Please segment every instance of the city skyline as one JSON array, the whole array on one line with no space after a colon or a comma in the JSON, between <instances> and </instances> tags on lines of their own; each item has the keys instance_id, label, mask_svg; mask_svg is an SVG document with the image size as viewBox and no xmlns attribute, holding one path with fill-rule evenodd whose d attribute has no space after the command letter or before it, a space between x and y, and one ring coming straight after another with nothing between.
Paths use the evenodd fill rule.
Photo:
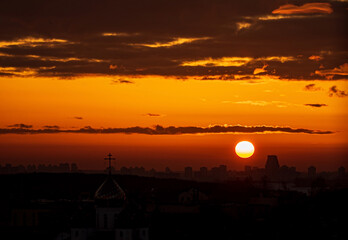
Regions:
<instances>
[{"instance_id":1,"label":"city skyline","mask_svg":"<svg viewBox=\"0 0 348 240\"><path fill-rule=\"evenodd\" d=\"M186 166L182 169L178 170L174 170L167 166L163 169L146 169L142 166L119 166L115 167L111 162L116 160L110 152L104 159L108 162L106 167L103 169L80 169L76 163L60 163L56 165L48 164L38 164L37 166L34 164L30 164L26 166L22 165L18 165L16 166L6 162L3 167L0 163L0 174L34 173L95 173L107 173L111 174L132 175L155 177L168 177L189 179L193 180L194 179L198 180L203 176L213 175L218 178L224 179L226 177L230 177L235 173L245 173L244 178L252 178L251 172L258 172L258 176L259 180L266 176L270 176L274 174L274 172L278 172L279 176L291 174L292 175L292 180L298 177L304 177L303 173L307 174L308 177L318 177L321 175L336 173L343 176L345 175L345 167L340 166L334 171L327 171L317 172L316 166L311 165L304 171L300 171L294 166L289 166L279 163L277 155L268 155L263 167L257 166L245 165L243 170L237 169L230 169L225 165L213 166L210 168L203 166L198 167ZM204 178L200 180L208 180ZM156 176L157 172L160 174Z\"/></svg>"}]
</instances>

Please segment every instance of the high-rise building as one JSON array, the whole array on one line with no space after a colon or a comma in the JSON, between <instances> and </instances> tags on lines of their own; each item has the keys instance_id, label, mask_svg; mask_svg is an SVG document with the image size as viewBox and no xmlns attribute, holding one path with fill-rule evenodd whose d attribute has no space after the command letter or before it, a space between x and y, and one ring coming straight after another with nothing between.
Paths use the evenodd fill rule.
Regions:
<instances>
[{"instance_id":1,"label":"high-rise building","mask_svg":"<svg viewBox=\"0 0 348 240\"><path fill-rule=\"evenodd\" d=\"M27 172L32 173L32 172L36 172L36 166L34 164L32 165L29 164L27 167Z\"/></svg>"},{"instance_id":2,"label":"high-rise building","mask_svg":"<svg viewBox=\"0 0 348 240\"><path fill-rule=\"evenodd\" d=\"M227 166L225 165L220 165L219 168L221 172L221 174L227 174Z\"/></svg>"},{"instance_id":3,"label":"high-rise building","mask_svg":"<svg viewBox=\"0 0 348 240\"><path fill-rule=\"evenodd\" d=\"M345 175L345 168L342 166L338 168L338 176L340 177L344 177Z\"/></svg>"},{"instance_id":4,"label":"high-rise building","mask_svg":"<svg viewBox=\"0 0 348 240\"><path fill-rule=\"evenodd\" d=\"M70 165L67 163L60 163L57 170L59 171L57 172L70 172Z\"/></svg>"},{"instance_id":5,"label":"high-rise building","mask_svg":"<svg viewBox=\"0 0 348 240\"><path fill-rule=\"evenodd\" d=\"M251 166L245 166L245 173L250 174L251 174L251 168L252 170Z\"/></svg>"},{"instance_id":6,"label":"high-rise building","mask_svg":"<svg viewBox=\"0 0 348 240\"><path fill-rule=\"evenodd\" d=\"M279 163L276 155L268 155L265 167L266 173L267 176L274 177L278 174L279 168Z\"/></svg>"},{"instance_id":7,"label":"high-rise building","mask_svg":"<svg viewBox=\"0 0 348 240\"><path fill-rule=\"evenodd\" d=\"M316 176L316 168L314 166L310 166L308 169L308 177L313 178Z\"/></svg>"},{"instance_id":8,"label":"high-rise building","mask_svg":"<svg viewBox=\"0 0 348 240\"><path fill-rule=\"evenodd\" d=\"M192 167L185 167L185 175L184 173L185 177L185 178L190 179L192 179L193 173Z\"/></svg>"},{"instance_id":9,"label":"high-rise building","mask_svg":"<svg viewBox=\"0 0 348 240\"><path fill-rule=\"evenodd\" d=\"M77 164L76 163L72 163L70 168L71 172L77 172L78 170Z\"/></svg>"},{"instance_id":10,"label":"high-rise building","mask_svg":"<svg viewBox=\"0 0 348 240\"><path fill-rule=\"evenodd\" d=\"M165 168L165 173L167 174L171 174L172 172L170 168L168 167Z\"/></svg>"},{"instance_id":11,"label":"high-rise building","mask_svg":"<svg viewBox=\"0 0 348 240\"><path fill-rule=\"evenodd\" d=\"M207 167L201 167L200 170L200 175L202 178L206 178L208 175L208 171Z\"/></svg>"}]
</instances>

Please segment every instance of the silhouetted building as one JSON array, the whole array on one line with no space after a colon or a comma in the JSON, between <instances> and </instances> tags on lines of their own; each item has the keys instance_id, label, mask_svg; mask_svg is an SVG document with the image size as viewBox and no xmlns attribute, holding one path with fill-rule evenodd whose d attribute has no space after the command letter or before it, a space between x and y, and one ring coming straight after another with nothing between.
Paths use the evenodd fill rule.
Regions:
<instances>
[{"instance_id":1,"label":"silhouetted building","mask_svg":"<svg viewBox=\"0 0 348 240\"><path fill-rule=\"evenodd\" d=\"M227 166L225 165L220 165L219 167L222 174L226 174L227 172Z\"/></svg>"},{"instance_id":2,"label":"silhouetted building","mask_svg":"<svg viewBox=\"0 0 348 240\"><path fill-rule=\"evenodd\" d=\"M58 167L58 171L61 172L70 172L70 165L67 163L60 163Z\"/></svg>"},{"instance_id":3,"label":"silhouetted building","mask_svg":"<svg viewBox=\"0 0 348 240\"><path fill-rule=\"evenodd\" d=\"M202 178L206 178L208 175L208 169L205 167L201 167L200 170L200 175Z\"/></svg>"},{"instance_id":4,"label":"silhouetted building","mask_svg":"<svg viewBox=\"0 0 348 240\"><path fill-rule=\"evenodd\" d=\"M227 178L227 166L225 165L221 165L218 167L213 167L210 172L210 176L211 176L213 180L223 180Z\"/></svg>"},{"instance_id":5,"label":"silhouetted building","mask_svg":"<svg viewBox=\"0 0 348 240\"><path fill-rule=\"evenodd\" d=\"M193 175L193 172L192 167L185 167L185 171L184 174L185 178L190 179L192 179Z\"/></svg>"},{"instance_id":6,"label":"silhouetted building","mask_svg":"<svg viewBox=\"0 0 348 240\"><path fill-rule=\"evenodd\" d=\"M121 167L120 172L123 176L124 175L130 174L129 170L127 170L129 169L125 167Z\"/></svg>"},{"instance_id":7,"label":"silhouetted building","mask_svg":"<svg viewBox=\"0 0 348 240\"><path fill-rule=\"evenodd\" d=\"M153 177L156 176L156 172L157 173L155 169L153 167L149 172L149 176Z\"/></svg>"},{"instance_id":8,"label":"silhouetted building","mask_svg":"<svg viewBox=\"0 0 348 240\"><path fill-rule=\"evenodd\" d=\"M338 168L338 177L339 177L341 178L345 176L345 168L342 166Z\"/></svg>"},{"instance_id":9,"label":"silhouetted building","mask_svg":"<svg viewBox=\"0 0 348 240\"><path fill-rule=\"evenodd\" d=\"M109 160L108 175L105 180L97 190L94 197L95 201L96 221L95 228L71 228L71 240L103 239L124 240L149 240L149 229L145 220L144 222L137 205L135 208L127 199L125 191L120 186L113 178L111 174L112 173L111 160L114 160L109 153L107 160Z\"/></svg>"},{"instance_id":10,"label":"silhouetted building","mask_svg":"<svg viewBox=\"0 0 348 240\"><path fill-rule=\"evenodd\" d=\"M252 173L252 169L251 166L245 166L245 172L246 176L251 177Z\"/></svg>"},{"instance_id":11,"label":"silhouetted building","mask_svg":"<svg viewBox=\"0 0 348 240\"><path fill-rule=\"evenodd\" d=\"M276 155L268 155L265 167L266 173L267 176L272 177L276 177L278 175L279 169L279 163Z\"/></svg>"},{"instance_id":12,"label":"silhouetted building","mask_svg":"<svg viewBox=\"0 0 348 240\"><path fill-rule=\"evenodd\" d=\"M71 172L77 172L78 170L77 164L76 163L72 163L70 168L71 170Z\"/></svg>"},{"instance_id":13,"label":"silhouetted building","mask_svg":"<svg viewBox=\"0 0 348 240\"><path fill-rule=\"evenodd\" d=\"M310 166L308 169L308 177L312 178L316 177L316 168L314 166Z\"/></svg>"},{"instance_id":14,"label":"silhouetted building","mask_svg":"<svg viewBox=\"0 0 348 240\"><path fill-rule=\"evenodd\" d=\"M278 179L282 181L289 181L293 180L297 177L296 168L294 167L289 167L285 165L284 165L279 168L279 170Z\"/></svg>"},{"instance_id":15,"label":"silhouetted building","mask_svg":"<svg viewBox=\"0 0 348 240\"><path fill-rule=\"evenodd\" d=\"M0 166L0 173L7 174L23 173L27 171L26 170L24 166L20 165L16 166L12 166L11 164L5 164L5 166L3 167Z\"/></svg>"},{"instance_id":16,"label":"silhouetted building","mask_svg":"<svg viewBox=\"0 0 348 240\"><path fill-rule=\"evenodd\" d=\"M36 167L33 163L33 165L28 165L27 168L27 172L32 173L32 172L36 172Z\"/></svg>"},{"instance_id":17,"label":"silhouetted building","mask_svg":"<svg viewBox=\"0 0 348 240\"><path fill-rule=\"evenodd\" d=\"M117 217L123 209L126 198L125 192L123 190L113 178L110 174L98 189L95 194L96 212L96 225L97 229L112 229L116 225Z\"/></svg>"},{"instance_id":18,"label":"silhouetted building","mask_svg":"<svg viewBox=\"0 0 348 240\"><path fill-rule=\"evenodd\" d=\"M167 174L171 174L172 172L170 168L168 167L165 168L165 173Z\"/></svg>"},{"instance_id":19,"label":"silhouetted building","mask_svg":"<svg viewBox=\"0 0 348 240\"><path fill-rule=\"evenodd\" d=\"M131 169L131 173L132 175L145 176L146 174L145 168L143 167L136 167Z\"/></svg>"}]
</instances>

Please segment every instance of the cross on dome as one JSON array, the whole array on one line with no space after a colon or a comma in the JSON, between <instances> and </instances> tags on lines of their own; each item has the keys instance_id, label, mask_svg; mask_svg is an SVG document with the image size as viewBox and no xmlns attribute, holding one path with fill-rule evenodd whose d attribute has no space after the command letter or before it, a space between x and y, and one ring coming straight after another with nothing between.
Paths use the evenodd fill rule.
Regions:
<instances>
[{"instance_id":1,"label":"cross on dome","mask_svg":"<svg viewBox=\"0 0 348 240\"><path fill-rule=\"evenodd\" d=\"M110 152L105 159L104 157L104 160L108 160L109 162L109 166L108 168L109 172L108 170L110 176L111 174L111 161L116 159L114 158L112 158L112 154Z\"/></svg>"}]
</instances>

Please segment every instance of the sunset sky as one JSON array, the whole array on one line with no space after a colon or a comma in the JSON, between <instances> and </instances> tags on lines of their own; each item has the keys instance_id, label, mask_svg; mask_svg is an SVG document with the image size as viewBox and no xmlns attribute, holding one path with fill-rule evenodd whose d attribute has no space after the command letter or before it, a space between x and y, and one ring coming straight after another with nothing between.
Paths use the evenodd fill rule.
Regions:
<instances>
[{"instance_id":1,"label":"sunset sky","mask_svg":"<svg viewBox=\"0 0 348 240\"><path fill-rule=\"evenodd\" d=\"M76 162L81 169L103 169L108 165L103 159L109 151L117 158L116 166L141 166L163 170L167 166L174 170L181 170L188 165L195 169L225 164L230 169L242 170L245 165L264 167L267 155L278 155L280 165L296 166L302 172L313 164L320 171L333 171L342 166L348 167L348 27L348 0L325 1L245 0L241 1L183 0L168 1L158 0L90 1L51 0L25 1L4 0L1 4L0 15L0 164L56 164L60 162ZM234 151L235 144L243 140L251 141L255 147L255 154L249 159L239 158Z\"/></svg>"}]
</instances>

